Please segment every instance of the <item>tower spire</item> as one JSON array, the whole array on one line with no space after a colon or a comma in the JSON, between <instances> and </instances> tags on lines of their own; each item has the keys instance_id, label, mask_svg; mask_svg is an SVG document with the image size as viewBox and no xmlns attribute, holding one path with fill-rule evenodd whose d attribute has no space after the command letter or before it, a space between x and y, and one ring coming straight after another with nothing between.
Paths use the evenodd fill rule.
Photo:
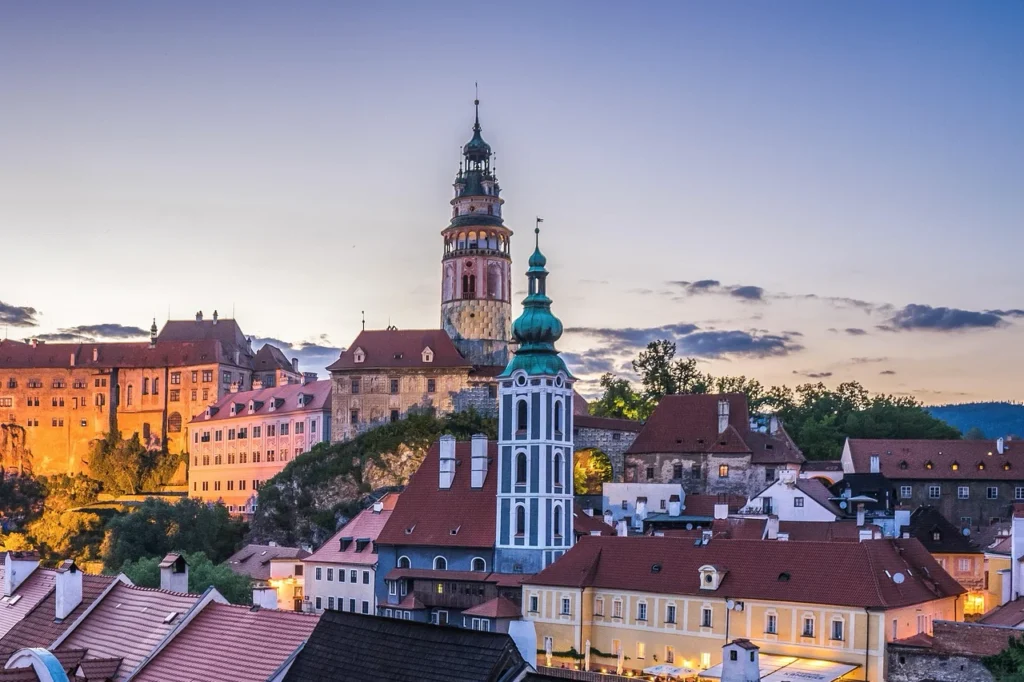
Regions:
<instances>
[{"instance_id":1,"label":"tower spire","mask_svg":"<svg viewBox=\"0 0 1024 682\"><path fill-rule=\"evenodd\" d=\"M479 103L480 105L478 83L476 82L474 83L475 89L475 97L474 101L475 111L475 120L474 131L479 132L481 129L479 119Z\"/></svg>"}]
</instances>

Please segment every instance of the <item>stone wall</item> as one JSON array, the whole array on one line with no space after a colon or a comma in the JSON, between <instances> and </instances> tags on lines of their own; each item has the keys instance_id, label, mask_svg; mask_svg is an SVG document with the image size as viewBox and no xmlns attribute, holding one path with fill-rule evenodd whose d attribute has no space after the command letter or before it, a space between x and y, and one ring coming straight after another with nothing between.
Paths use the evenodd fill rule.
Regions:
<instances>
[{"instance_id":1,"label":"stone wall","mask_svg":"<svg viewBox=\"0 0 1024 682\"><path fill-rule=\"evenodd\" d=\"M442 326L465 358L475 365L504 366L508 361L508 340L511 336L511 306L508 302L496 299L473 298L475 299L459 299L443 303L441 308Z\"/></svg>"},{"instance_id":2,"label":"stone wall","mask_svg":"<svg viewBox=\"0 0 1024 682\"><path fill-rule=\"evenodd\" d=\"M625 459L625 453L639 434L635 432L593 428L575 427L574 432L574 450L598 449L608 455L612 465L614 482L622 482L624 477Z\"/></svg>"},{"instance_id":3,"label":"stone wall","mask_svg":"<svg viewBox=\"0 0 1024 682\"><path fill-rule=\"evenodd\" d=\"M716 494L720 493L742 495L749 498L762 490L769 484L765 467L759 464L752 464L750 455L731 455L696 453L658 453L654 454L631 455L626 458L625 482L681 483L687 494ZM723 465L728 467L727 476L721 476Z\"/></svg>"},{"instance_id":4,"label":"stone wall","mask_svg":"<svg viewBox=\"0 0 1024 682\"><path fill-rule=\"evenodd\" d=\"M985 667L979 658L961 655L938 654L926 649L890 644L888 648L888 673L886 678L888 682L920 682L924 680L935 682L995 682L995 678Z\"/></svg>"}]
</instances>

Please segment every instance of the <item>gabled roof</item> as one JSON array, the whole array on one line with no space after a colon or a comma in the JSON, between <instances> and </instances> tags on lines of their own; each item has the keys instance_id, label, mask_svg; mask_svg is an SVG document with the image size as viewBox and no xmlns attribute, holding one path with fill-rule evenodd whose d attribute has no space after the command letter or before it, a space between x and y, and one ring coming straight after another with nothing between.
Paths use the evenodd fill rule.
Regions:
<instances>
[{"instance_id":1,"label":"gabled roof","mask_svg":"<svg viewBox=\"0 0 1024 682\"><path fill-rule=\"evenodd\" d=\"M172 341L194 341L216 340L225 348L229 355L237 350L250 366L253 355L248 341L235 320L231 319L220 318L203 320L170 320L166 322L157 337L157 343Z\"/></svg>"},{"instance_id":2,"label":"gabled roof","mask_svg":"<svg viewBox=\"0 0 1024 682\"><path fill-rule=\"evenodd\" d=\"M714 451L724 453L749 453L749 449L740 436L739 430L749 430L749 419L746 397L742 394L689 394L663 396L655 409L628 450L626 454L663 453L700 453ZM729 402L729 427L722 433L718 433L718 406L721 399Z\"/></svg>"},{"instance_id":3,"label":"gabled roof","mask_svg":"<svg viewBox=\"0 0 1024 682\"><path fill-rule=\"evenodd\" d=\"M982 551L963 531L952 524L934 506L921 506L912 513L908 527L903 532L909 533L911 537L917 538L930 553L981 553Z\"/></svg>"},{"instance_id":4,"label":"gabled roof","mask_svg":"<svg viewBox=\"0 0 1024 682\"><path fill-rule=\"evenodd\" d=\"M802 479L795 479L795 487L824 508L829 511L840 517L844 515L843 511L831 498L832 494L822 481L816 478Z\"/></svg>"},{"instance_id":5,"label":"gabled roof","mask_svg":"<svg viewBox=\"0 0 1024 682\"><path fill-rule=\"evenodd\" d=\"M994 626L984 623L984 618L981 622L973 623L938 620L933 621L933 635L917 635L892 642L890 646L924 649L941 656L966 656L978 658L997 654L1006 648L1010 637L1018 637L1021 631L1010 628Z\"/></svg>"},{"instance_id":6,"label":"gabled roof","mask_svg":"<svg viewBox=\"0 0 1024 682\"><path fill-rule=\"evenodd\" d=\"M1024 623L1024 599L1020 597L995 608L986 613L978 622L983 624L1016 627Z\"/></svg>"},{"instance_id":7,"label":"gabled roof","mask_svg":"<svg viewBox=\"0 0 1024 682\"><path fill-rule=\"evenodd\" d=\"M879 472L891 480L915 479L940 480L1017 480L1024 478L1024 464L1020 457L1024 452L1024 442L1005 440L1003 454L999 454L996 440L949 440L847 439L855 473L870 473L871 455L879 455Z\"/></svg>"},{"instance_id":8,"label":"gabled roof","mask_svg":"<svg viewBox=\"0 0 1024 682\"><path fill-rule=\"evenodd\" d=\"M394 510L378 537L377 544L462 547L473 548L492 548L495 542L498 450L496 441L488 441L488 472L480 489L471 488L471 441L459 441L455 446L456 472L451 487L447 489L439 489L439 441L433 444L397 502Z\"/></svg>"},{"instance_id":9,"label":"gabled roof","mask_svg":"<svg viewBox=\"0 0 1024 682\"><path fill-rule=\"evenodd\" d=\"M56 607L55 588L51 588L37 606L0 639L0 669L12 653L24 648L39 647L47 647L70 627L117 577L111 576L83 574L82 601L67 617L60 621L55 620Z\"/></svg>"},{"instance_id":10,"label":"gabled roof","mask_svg":"<svg viewBox=\"0 0 1024 682\"><path fill-rule=\"evenodd\" d=\"M855 519L828 522L802 521L779 521L779 533L788 533L788 540L792 542L804 542L808 541L827 542L858 542L861 528L857 526ZM863 527L873 531L881 529L877 526L870 524Z\"/></svg>"},{"instance_id":11,"label":"gabled roof","mask_svg":"<svg viewBox=\"0 0 1024 682\"><path fill-rule=\"evenodd\" d=\"M270 579L271 569L271 561L279 559L294 559L298 561L303 560L311 554L300 548L265 545L251 544L242 548L228 558L224 563L235 573L247 576L255 580L265 581Z\"/></svg>"},{"instance_id":12,"label":"gabled roof","mask_svg":"<svg viewBox=\"0 0 1024 682\"><path fill-rule=\"evenodd\" d=\"M1012 540L1011 536L1004 536L997 539L986 548L986 553L1010 555Z\"/></svg>"},{"instance_id":13,"label":"gabled roof","mask_svg":"<svg viewBox=\"0 0 1024 682\"><path fill-rule=\"evenodd\" d=\"M297 383L281 385L257 390L229 393L212 405L210 419L205 418L206 412L201 412L192 418L191 424L209 423L231 419L243 419L255 416L282 415L304 412L330 410L332 385L331 380L322 380L303 384ZM251 400L255 404L252 416L248 412L248 404ZM230 415L232 403L239 405L234 416ZM302 406L297 405L299 394L306 396ZM270 410L272 401L276 401L274 411Z\"/></svg>"},{"instance_id":14,"label":"gabled roof","mask_svg":"<svg viewBox=\"0 0 1024 682\"><path fill-rule=\"evenodd\" d=\"M175 341L161 342L152 348L149 342L67 343L39 343L34 347L30 344L6 340L0 341L0 368L77 368L96 369L177 367L216 363L248 367L252 358L240 353L237 364L232 352L215 339L197 341Z\"/></svg>"},{"instance_id":15,"label":"gabled roof","mask_svg":"<svg viewBox=\"0 0 1024 682\"><path fill-rule=\"evenodd\" d=\"M520 607L504 597L497 597L486 602L463 611L463 615L492 618L518 618L522 615Z\"/></svg>"},{"instance_id":16,"label":"gabled roof","mask_svg":"<svg viewBox=\"0 0 1024 682\"><path fill-rule=\"evenodd\" d=\"M471 363L461 356L446 331L439 329L424 330L378 330L362 331L338 360L328 367L328 371L393 368L471 368ZM429 347L433 353L433 361L423 362L423 350ZM358 350L366 356L362 363L356 363L354 358Z\"/></svg>"},{"instance_id":17,"label":"gabled roof","mask_svg":"<svg viewBox=\"0 0 1024 682\"><path fill-rule=\"evenodd\" d=\"M39 567L34 569L30 575L20 584L15 588L14 592L10 597L0 598L0 637L4 637L18 623L40 603L52 589L55 583L56 571ZM0 561L0 584L2 582L5 569Z\"/></svg>"},{"instance_id":18,"label":"gabled roof","mask_svg":"<svg viewBox=\"0 0 1024 682\"><path fill-rule=\"evenodd\" d=\"M727 504L730 513L736 512L745 506L747 500L744 496L732 494L722 496L711 494L687 494L683 501L683 514L687 516L704 516L713 518L715 505L721 501Z\"/></svg>"},{"instance_id":19,"label":"gabled roof","mask_svg":"<svg viewBox=\"0 0 1024 682\"><path fill-rule=\"evenodd\" d=\"M399 497L399 493L389 493L381 500L384 509L375 513L372 507L363 510L359 513L312 554L303 560L308 563L335 563L373 565L377 563L377 556L374 552L374 543L390 517ZM341 547L341 538L351 538L344 550ZM360 549L359 539L369 539L369 543Z\"/></svg>"},{"instance_id":20,"label":"gabled roof","mask_svg":"<svg viewBox=\"0 0 1024 682\"><path fill-rule=\"evenodd\" d=\"M603 514L599 511L592 516L587 514L578 503L574 503L574 507L573 528L576 535L589 535L596 531L603 535L615 535L616 531L613 527L605 523L603 518Z\"/></svg>"},{"instance_id":21,"label":"gabled roof","mask_svg":"<svg viewBox=\"0 0 1024 682\"><path fill-rule=\"evenodd\" d=\"M227 680L266 680L297 652L313 631L319 619L318 615L270 609L260 609L212 602L208 604L149 662L134 679L140 682L178 682L185 680L196 682L219 682Z\"/></svg>"},{"instance_id":22,"label":"gabled roof","mask_svg":"<svg viewBox=\"0 0 1024 682\"><path fill-rule=\"evenodd\" d=\"M788 542L753 540L711 541L708 545L696 547L689 539L665 537L584 537L556 562L523 584L629 590L666 594L727 596L734 599L750 599L882 609L896 608L961 594L966 591L945 572L917 540L872 540L860 542ZM728 570L717 592L700 589L699 567L710 564ZM857 580L836 580L835 566L842 566L844 574L857 576ZM902 576L899 583L892 578L898 573Z\"/></svg>"},{"instance_id":23,"label":"gabled roof","mask_svg":"<svg viewBox=\"0 0 1024 682\"><path fill-rule=\"evenodd\" d=\"M253 370L259 372L263 372L281 370L294 373L294 367L292 363L279 348L271 344L263 344L256 353L253 362Z\"/></svg>"},{"instance_id":24,"label":"gabled roof","mask_svg":"<svg viewBox=\"0 0 1024 682\"><path fill-rule=\"evenodd\" d=\"M751 463L764 465L781 464L803 464L805 459L801 451L790 437L784 428L780 426L775 433L766 433L750 430L741 435L751 451Z\"/></svg>"},{"instance_id":25,"label":"gabled roof","mask_svg":"<svg viewBox=\"0 0 1024 682\"><path fill-rule=\"evenodd\" d=\"M487 632L329 610L324 613L306 645L299 654L285 678L285 682L317 682L321 680L336 682L478 682L483 680L516 679L519 673L528 669L511 638L505 634Z\"/></svg>"},{"instance_id":26,"label":"gabled roof","mask_svg":"<svg viewBox=\"0 0 1024 682\"><path fill-rule=\"evenodd\" d=\"M201 599L201 595L176 593L157 589L143 588L118 582L92 609L58 646L56 650L83 649L88 651L87 658L123 658L115 679L119 681L126 679L146 657L150 655L167 635L180 624L184 616Z\"/></svg>"}]
</instances>

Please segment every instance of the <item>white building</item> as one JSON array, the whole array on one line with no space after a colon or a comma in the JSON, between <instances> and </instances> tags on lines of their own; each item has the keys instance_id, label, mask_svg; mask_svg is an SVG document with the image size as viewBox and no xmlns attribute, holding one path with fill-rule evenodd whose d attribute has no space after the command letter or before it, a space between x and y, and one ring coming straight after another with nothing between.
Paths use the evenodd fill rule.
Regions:
<instances>
[{"instance_id":1,"label":"white building","mask_svg":"<svg viewBox=\"0 0 1024 682\"><path fill-rule=\"evenodd\" d=\"M371 507L362 511L315 552L304 560L306 580L305 587L307 609L317 613L327 610L338 610L372 614L376 613L376 603L374 590L378 556L374 551L374 544L379 534L390 517L398 498L398 493L389 493Z\"/></svg>"},{"instance_id":2,"label":"white building","mask_svg":"<svg viewBox=\"0 0 1024 682\"><path fill-rule=\"evenodd\" d=\"M773 515L781 521L835 521L843 517L843 512L831 498L831 492L818 479L800 479L786 471L784 476L751 498L743 511L747 513Z\"/></svg>"},{"instance_id":3,"label":"white building","mask_svg":"<svg viewBox=\"0 0 1024 682\"><path fill-rule=\"evenodd\" d=\"M603 512L611 512L612 522L616 523L628 516L636 524L642 525L643 518L652 513L669 513L675 511L675 515L679 515L680 511L684 507L685 495L682 484L674 483L604 483L602 488L603 500ZM674 510L669 506L672 501L680 502L680 510Z\"/></svg>"}]
</instances>

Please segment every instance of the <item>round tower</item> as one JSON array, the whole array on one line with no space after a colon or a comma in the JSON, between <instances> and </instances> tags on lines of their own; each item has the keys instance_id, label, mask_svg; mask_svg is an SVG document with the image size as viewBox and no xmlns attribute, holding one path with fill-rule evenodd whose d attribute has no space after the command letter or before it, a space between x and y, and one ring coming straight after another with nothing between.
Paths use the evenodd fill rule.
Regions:
<instances>
[{"instance_id":1,"label":"round tower","mask_svg":"<svg viewBox=\"0 0 1024 682\"><path fill-rule=\"evenodd\" d=\"M472 138L463 148L463 158L454 185L451 222L442 232L444 243L442 270L441 324L461 353L475 365L503 366L507 364L511 322L511 261L509 241L512 231L503 225L500 187L491 161L492 149L482 138L479 117L479 100L475 100L476 116Z\"/></svg>"}]
</instances>

